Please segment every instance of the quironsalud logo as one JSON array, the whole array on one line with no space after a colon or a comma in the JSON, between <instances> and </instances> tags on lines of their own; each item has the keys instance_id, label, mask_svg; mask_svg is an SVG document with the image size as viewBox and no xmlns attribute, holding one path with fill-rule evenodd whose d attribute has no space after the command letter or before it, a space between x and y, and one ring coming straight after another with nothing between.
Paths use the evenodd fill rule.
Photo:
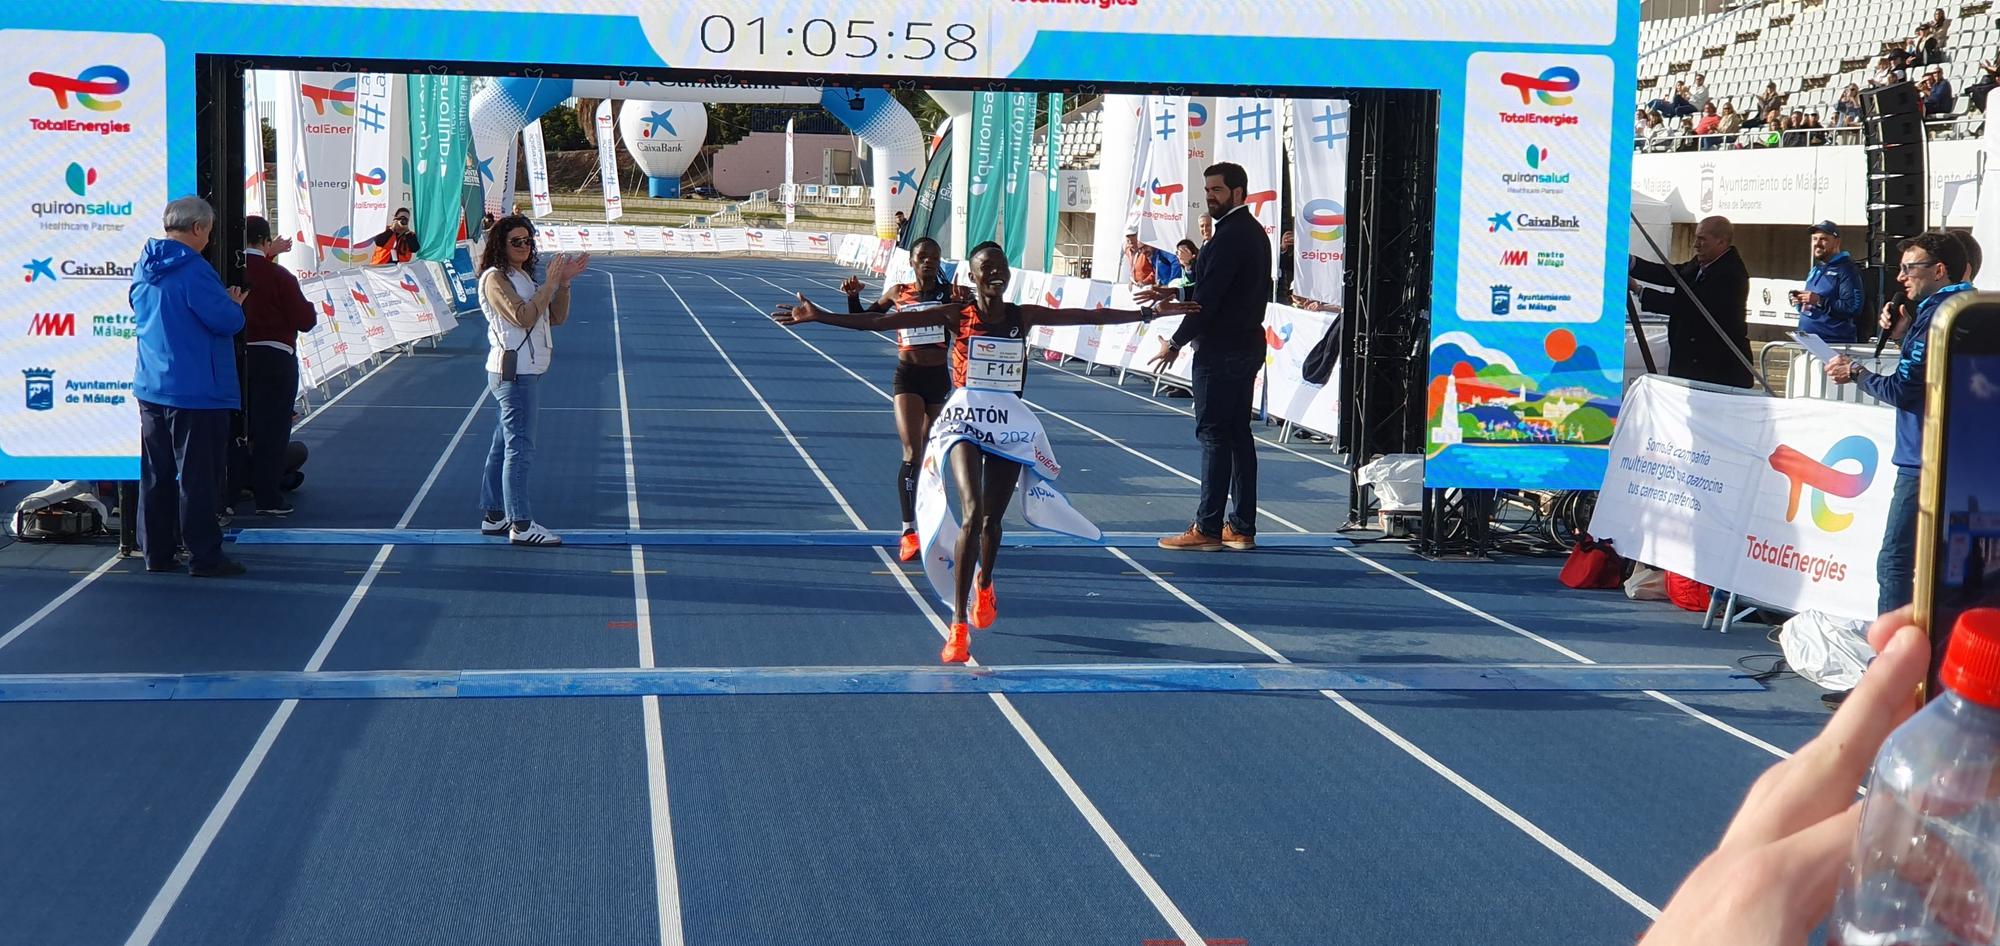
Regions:
<instances>
[{"instance_id":1,"label":"quironsalud logo","mask_svg":"<svg viewBox=\"0 0 2000 946\"><path fill-rule=\"evenodd\" d=\"M1879 462L1879 450L1873 439L1860 435L1850 435L1835 443L1818 462L1788 445L1779 445L1768 458L1769 466L1789 480L1789 495L1785 521L1790 522L1796 518L1803 490L1812 489L1812 521L1822 532L1835 533L1847 529L1854 520L1854 513L1836 511L1826 501L1828 495L1846 499L1858 498L1873 481ZM1860 468L1854 472L1836 469L1834 465L1850 460Z\"/></svg>"},{"instance_id":2,"label":"quironsalud logo","mask_svg":"<svg viewBox=\"0 0 2000 946\"><path fill-rule=\"evenodd\" d=\"M25 402L27 410L36 411L52 411L55 405L55 397L54 370L45 368L28 368L23 371L25 378Z\"/></svg>"}]
</instances>

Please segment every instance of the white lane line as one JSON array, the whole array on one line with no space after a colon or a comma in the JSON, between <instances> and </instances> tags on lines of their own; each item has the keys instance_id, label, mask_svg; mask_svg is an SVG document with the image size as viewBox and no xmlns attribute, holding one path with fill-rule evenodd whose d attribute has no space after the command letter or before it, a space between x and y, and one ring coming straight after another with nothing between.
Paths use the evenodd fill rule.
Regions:
<instances>
[{"instance_id":1,"label":"white lane line","mask_svg":"<svg viewBox=\"0 0 2000 946\"><path fill-rule=\"evenodd\" d=\"M1657 918L1660 910L1483 789L1439 761L1334 690L1319 692L1351 715L1573 867L1649 918ZM1168 593L1278 663L1293 663L1274 648L1227 620L1118 549L1105 550L1145 576ZM1198 482L1194 477L1121 443L1103 433L1071 420L1071 424L1181 477ZM886 566L939 623L935 615L917 594L906 575L892 562L885 551L877 550ZM858 380L863 380L821 350L807 346ZM1302 532L1306 530L1275 516L1271 517ZM1032 403L1035 410L1063 416ZM1200 942L1184 937L1183 942Z\"/></svg>"},{"instance_id":2,"label":"white lane line","mask_svg":"<svg viewBox=\"0 0 2000 946\"><path fill-rule=\"evenodd\" d=\"M1317 691L1365 725L1633 908L1651 919L1657 919L1661 910L1479 786L1435 758L1335 690ZM1277 663L1290 665L1294 662L1263 641L1217 613L1175 585L1115 547L1110 552L1166 592Z\"/></svg>"},{"instance_id":3,"label":"white lane line","mask_svg":"<svg viewBox=\"0 0 2000 946\"><path fill-rule=\"evenodd\" d=\"M115 551L110 557L74 583L46 605L18 623L5 634L0 636L0 649L5 647L37 625L61 606L71 600L113 568L122 558ZM294 427L295 431L303 428L324 411L338 402L376 374L401 357L399 353L378 365L301 419Z\"/></svg>"},{"instance_id":4,"label":"white lane line","mask_svg":"<svg viewBox=\"0 0 2000 946\"><path fill-rule=\"evenodd\" d=\"M649 805L659 939L662 946L680 946L685 942L664 747L663 727L658 696L641 696ZM612 308L627 507L628 528L635 531L642 529L634 452L631 414L622 339L622 318L614 274L606 271ZM636 618L636 638L640 668L653 669L656 665L646 560L643 547L634 543L630 548Z\"/></svg>"},{"instance_id":5,"label":"white lane line","mask_svg":"<svg viewBox=\"0 0 2000 946\"><path fill-rule=\"evenodd\" d=\"M1184 944L1205 942L1184 915L1028 722L1022 717L1004 694L990 694L996 707L1044 767L1146 898ZM859 531L868 528L837 488L821 471L819 466L756 387L742 372L664 275L659 276L753 397L766 409L767 414ZM885 549L876 546L874 552L942 637L949 633L946 624ZM888 398L885 393L849 370L849 374Z\"/></svg>"},{"instance_id":6,"label":"white lane line","mask_svg":"<svg viewBox=\"0 0 2000 946\"><path fill-rule=\"evenodd\" d=\"M197 832L126 941L126 946L148 946L154 939L292 715L298 700L286 700L279 706ZM304 668L307 673L318 671L355 614L394 549L394 544L383 544ZM406 529L489 395L483 388L394 528Z\"/></svg>"}]
</instances>

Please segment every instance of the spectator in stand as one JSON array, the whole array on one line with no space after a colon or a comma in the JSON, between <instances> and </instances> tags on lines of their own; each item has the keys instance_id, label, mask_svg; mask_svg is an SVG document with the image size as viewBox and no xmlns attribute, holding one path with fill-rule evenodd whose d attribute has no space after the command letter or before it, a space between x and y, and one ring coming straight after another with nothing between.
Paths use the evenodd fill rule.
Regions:
<instances>
[{"instance_id":1,"label":"spectator in stand","mask_svg":"<svg viewBox=\"0 0 2000 946\"><path fill-rule=\"evenodd\" d=\"M1947 46L1949 21L1943 8L1936 8L1933 17L1928 23L1932 37L1940 48Z\"/></svg>"},{"instance_id":2,"label":"spectator in stand","mask_svg":"<svg viewBox=\"0 0 2000 946\"><path fill-rule=\"evenodd\" d=\"M1650 117L1652 113L1648 108L1641 107L1636 110L1635 117L1635 140L1644 141L1651 126Z\"/></svg>"},{"instance_id":3,"label":"spectator in stand","mask_svg":"<svg viewBox=\"0 0 2000 946\"><path fill-rule=\"evenodd\" d=\"M249 294L242 304L245 318L246 430L250 444L250 484L259 516L286 516L293 511L281 490L299 385L299 368L296 354L297 334L313 330L317 322L314 307L303 294L297 278L275 260L293 247L290 240L274 236L267 219L252 215L245 220L245 286Z\"/></svg>"},{"instance_id":4,"label":"spectator in stand","mask_svg":"<svg viewBox=\"0 0 2000 946\"><path fill-rule=\"evenodd\" d=\"M1913 566L1927 375L1927 343L1933 314L1946 299L1972 288L1967 279L1966 247L1950 233L1933 231L1899 243L1901 263L1898 279L1918 306L1901 338L1899 359L1892 375L1880 375L1842 355L1826 365L1827 378L1839 384L1857 383L1872 397L1896 409L1896 441L1893 460L1897 472L1883 542L1877 559L1878 602L1886 613L1909 603L1913 595ZM1881 322L1885 332L1892 328L1892 310L1885 306Z\"/></svg>"},{"instance_id":5,"label":"spectator in stand","mask_svg":"<svg viewBox=\"0 0 2000 946\"><path fill-rule=\"evenodd\" d=\"M1927 23L1919 26L1912 43L1919 62L1925 66L1946 61L1948 57L1944 47L1943 37Z\"/></svg>"},{"instance_id":6,"label":"spectator in stand","mask_svg":"<svg viewBox=\"0 0 2000 946\"><path fill-rule=\"evenodd\" d=\"M411 228L411 216L409 208L399 208L395 213L390 226L371 240L375 248L369 264L378 266L411 261L421 249L418 239Z\"/></svg>"},{"instance_id":7,"label":"spectator in stand","mask_svg":"<svg viewBox=\"0 0 2000 946\"><path fill-rule=\"evenodd\" d=\"M1778 92L1774 82L1768 82L1764 91L1755 97L1757 115L1766 115L1777 110L1784 104L1786 96Z\"/></svg>"},{"instance_id":8,"label":"spectator in stand","mask_svg":"<svg viewBox=\"0 0 2000 946\"><path fill-rule=\"evenodd\" d=\"M1968 87L1966 91L1972 107L1983 114L1986 109L1987 96L1996 87L2000 87L2000 66L1989 60L1982 60L1979 65L1982 75L1980 81Z\"/></svg>"},{"instance_id":9,"label":"spectator in stand","mask_svg":"<svg viewBox=\"0 0 2000 946\"><path fill-rule=\"evenodd\" d=\"M1809 143L1806 133L1806 122L1804 113L1802 109L1795 107L1792 113L1783 120L1782 145L1786 147L1804 147Z\"/></svg>"},{"instance_id":10,"label":"spectator in stand","mask_svg":"<svg viewBox=\"0 0 2000 946\"><path fill-rule=\"evenodd\" d=\"M1901 68L1896 65L1896 58L1886 54L1878 59L1876 69L1869 74L1867 81L1868 86L1872 88L1882 87L1904 81L1904 74Z\"/></svg>"},{"instance_id":11,"label":"spectator in stand","mask_svg":"<svg viewBox=\"0 0 2000 946\"><path fill-rule=\"evenodd\" d=\"M1739 134L1744 124L1743 117L1735 108L1732 102L1725 102L1722 106L1718 116L1718 124L1715 130L1723 139L1717 142L1718 147L1726 146L1730 137Z\"/></svg>"},{"instance_id":12,"label":"spectator in stand","mask_svg":"<svg viewBox=\"0 0 2000 946\"><path fill-rule=\"evenodd\" d=\"M1701 150L1712 150L1720 145L1720 139L1716 137L1720 124L1720 116L1713 101L1705 106L1702 116L1695 124L1695 132L1701 136L1700 143Z\"/></svg>"},{"instance_id":13,"label":"spectator in stand","mask_svg":"<svg viewBox=\"0 0 2000 946\"><path fill-rule=\"evenodd\" d=\"M1665 117L1672 118L1694 114L1695 107L1689 98L1689 91L1685 82L1676 82L1672 96L1653 100L1649 105L1652 111Z\"/></svg>"},{"instance_id":14,"label":"spectator in stand","mask_svg":"<svg viewBox=\"0 0 2000 946\"><path fill-rule=\"evenodd\" d=\"M1671 151L1672 139L1672 128L1668 126L1660 112L1649 112L1645 139L1645 147L1647 151L1657 153Z\"/></svg>"},{"instance_id":15,"label":"spectator in stand","mask_svg":"<svg viewBox=\"0 0 2000 946\"><path fill-rule=\"evenodd\" d=\"M187 548L189 573L196 577L223 577L244 574L244 567L224 556L216 503L225 482L230 415L241 406L233 337L243 330L245 289L224 286L215 269L200 255L209 243L215 220L213 208L202 198L191 196L171 201L163 212L164 239L149 239L137 265L128 294L135 322L137 362L133 391L139 410L141 441L138 539L149 573L175 570L180 546Z\"/></svg>"},{"instance_id":16,"label":"spectator in stand","mask_svg":"<svg viewBox=\"0 0 2000 946\"><path fill-rule=\"evenodd\" d=\"M1924 96L1922 106L1926 120L1943 120L1951 118L1955 112L1955 96L1949 80L1944 76L1941 67L1932 66L1926 74L1925 83L1920 89Z\"/></svg>"},{"instance_id":17,"label":"spectator in stand","mask_svg":"<svg viewBox=\"0 0 2000 946\"><path fill-rule=\"evenodd\" d=\"M1711 215L1696 226L1693 259L1672 268L1695 292L1692 299L1680 288L1668 266L1632 256L1629 265L1633 277L1650 285L1667 287L1671 293L1647 288L1642 299L1645 310L1669 314L1670 375L1679 378L1745 388L1753 386L1747 335L1747 303L1750 284L1747 269L1733 243L1733 225L1726 218ZM1707 318L1696 305L1706 308Z\"/></svg>"},{"instance_id":18,"label":"spectator in stand","mask_svg":"<svg viewBox=\"0 0 2000 946\"><path fill-rule=\"evenodd\" d=\"M1691 152L1697 149L1697 135L1695 123L1693 117L1682 117L1671 141L1671 150L1678 152Z\"/></svg>"},{"instance_id":19,"label":"spectator in stand","mask_svg":"<svg viewBox=\"0 0 2000 946\"><path fill-rule=\"evenodd\" d=\"M1800 332L1815 335L1830 343L1851 343L1858 340L1864 293L1860 270L1850 255L1842 249L1840 229L1831 221L1823 221L1808 229L1813 263L1802 289L1791 292L1791 301L1800 313L1798 327Z\"/></svg>"},{"instance_id":20,"label":"spectator in stand","mask_svg":"<svg viewBox=\"0 0 2000 946\"><path fill-rule=\"evenodd\" d=\"M1706 113L1712 101L1710 93L1705 84L1705 74L1695 73L1688 89L1688 97L1690 102L1694 107L1697 113Z\"/></svg>"},{"instance_id":21,"label":"spectator in stand","mask_svg":"<svg viewBox=\"0 0 2000 946\"><path fill-rule=\"evenodd\" d=\"M1861 125L1863 110L1859 95L1859 86L1851 82L1842 92L1835 106L1836 119L1834 127L1852 127Z\"/></svg>"}]
</instances>

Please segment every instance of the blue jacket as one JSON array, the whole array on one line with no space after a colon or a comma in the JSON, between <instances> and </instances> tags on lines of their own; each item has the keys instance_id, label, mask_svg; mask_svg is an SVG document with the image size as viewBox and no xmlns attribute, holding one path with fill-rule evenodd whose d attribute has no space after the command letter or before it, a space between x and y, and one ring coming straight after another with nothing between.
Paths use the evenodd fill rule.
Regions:
<instances>
[{"instance_id":1,"label":"blue jacket","mask_svg":"<svg viewBox=\"0 0 2000 946\"><path fill-rule=\"evenodd\" d=\"M1880 375L1870 372L1861 377L1860 384L1874 398L1897 409L1895 446L1893 464L1913 473L1922 466L1922 432L1926 399L1927 343L1932 317L1937 308L1952 295L1973 289L1971 283L1961 282L1943 287L1921 301L1900 344L1901 354L1894 374Z\"/></svg>"},{"instance_id":2,"label":"blue jacket","mask_svg":"<svg viewBox=\"0 0 2000 946\"><path fill-rule=\"evenodd\" d=\"M245 326L244 310L230 298L214 268L198 253L176 240L154 239L149 240L135 271L128 294L134 317L138 355L134 393L139 400L176 409L238 409L240 397L233 339Z\"/></svg>"},{"instance_id":3,"label":"blue jacket","mask_svg":"<svg viewBox=\"0 0 2000 946\"><path fill-rule=\"evenodd\" d=\"M1844 251L1822 264L1814 264L1805 282L1805 289L1820 296L1823 301L1818 307L1800 309L1799 330L1803 333L1813 334L1830 343L1855 342L1858 338L1858 324L1864 305L1863 287L1859 268L1848 253Z\"/></svg>"}]
</instances>

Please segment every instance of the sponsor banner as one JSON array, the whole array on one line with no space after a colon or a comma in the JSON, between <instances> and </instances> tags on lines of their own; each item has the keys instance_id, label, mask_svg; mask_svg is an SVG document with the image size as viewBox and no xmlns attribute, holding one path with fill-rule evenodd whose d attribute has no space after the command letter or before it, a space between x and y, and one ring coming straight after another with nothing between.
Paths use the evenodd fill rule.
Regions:
<instances>
[{"instance_id":1,"label":"sponsor banner","mask_svg":"<svg viewBox=\"0 0 2000 946\"><path fill-rule=\"evenodd\" d=\"M707 245L698 249L709 252L745 252L749 249L746 231L740 228L698 231L698 236L703 237Z\"/></svg>"},{"instance_id":2,"label":"sponsor banner","mask_svg":"<svg viewBox=\"0 0 2000 946\"><path fill-rule=\"evenodd\" d=\"M1338 364L1324 384L1310 384L1304 378L1304 366L1307 357L1329 331L1337 330L1339 316L1329 312L1303 310L1285 305L1267 305L1265 325L1267 355L1262 377L1266 411L1274 417L1330 436L1339 431L1340 413Z\"/></svg>"},{"instance_id":3,"label":"sponsor banner","mask_svg":"<svg viewBox=\"0 0 2000 946\"><path fill-rule=\"evenodd\" d=\"M414 193L412 226L420 243L420 256L425 259L447 258L455 246L463 209L464 177L470 143L467 109L469 98L467 79L459 76L413 75L407 77Z\"/></svg>"},{"instance_id":4,"label":"sponsor banner","mask_svg":"<svg viewBox=\"0 0 2000 946\"><path fill-rule=\"evenodd\" d=\"M1293 101L1292 138L1295 233L1293 293L1303 298L1334 304L1344 304L1343 281L1349 226L1346 216L1350 107L1345 100L1300 99Z\"/></svg>"},{"instance_id":5,"label":"sponsor banner","mask_svg":"<svg viewBox=\"0 0 2000 946\"><path fill-rule=\"evenodd\" d=\"M1865 150L1858 144L1794 148L1727 150L1634 155L1631 188L1667 203L1673 223L1694 223L1711 214L1728 217L1733 223L1806 226L1824 219L1859 228L1866 226L1867 170ZM1983 140L1935 140L1926 145L1926 177L1929 207L1944 209L1946 226L1971 227L1977 222L1976 201L1956 199L1976 186L1982 164Z\"/></svg>"},{"instance_id":6,"label":"sponsor banner","mask_svg":"<svg viewBox=\"0 0 2000 946\"><path fill-rule=\"evenodd\" d=\"M277 73L274 125L276 150L277 230L292 240L292 248L281 255L278 261L301 279L313 278L329 269L323 263L323 247L315 237L318 229L313 211L312 188L305 145L298 72Z\"/></svg>"},{"instance_id":7,"label":"sponsor banner","mask_svg":"<svg viewBox=\"0 0 2000 946\"><path fill-rule=\"evenodd\" d=\"M1047 97L1046 113L1045 162L1044 168L1046 184L1043 209L1045 226L1041 266L1046 270L1052 268L1058 233L1061 182L1062 132L1065 104L1063 93L1050 93Z\"/></svg>"},{"instance_id":8,"label":"sponsor banner","mask_svg":"<svg viewBox=\"0 0 2000 946\"><path fill-rule=\"evenodd\" d=\"M263 147L262 127L254 72L246 71L244 75L245 93L244 125L245 147L245 214L263 216L269 214L266 181L266 158Z\"/></svg>"},{"instance_id":9,"label":"sponsor banner","mask_svg":"<svg viewBox=\"0 0 2000 946\"><path fill-rule=\"evenodd\" d=\"M374 306L386 318L392 338L398 344L418 341L438 334L437 314L429 294L411 266L406 265L390 268L369 268L359 271Z\"/></svg>"},{"instance_id":10,"label":"sponsor banner","mask_svg":"<svg viewBox=\"0 0 2000 946\"><path fill-rule=\"evenodd\" d=\"M532 214L535 218L545 217L553 212L546 159L546 150L539 117L529 122L522 130L521 145L525 159Z\"/></svg>"},{"instance_id":11,"label":"sponsor banner","mask_svg":"<svg viewBox=\"0 0 2000 946\"><path fill-rule=\"evenodd\" d=\"M0 232L15 256L0 318L0 479L100 478L136 479L138 427L133 396L135 325L127 298L133 263L158 227L168 182L158 158L166 146L167 79L161 42L149 35L0 30L11 51L0 71L0 119L9 130L6 162L14 185L0 204Z\"/></svg>"},{"instance_id":12,"label":"sponsor banner","mask_svg":"<svg viewBox=\"0 0 2000 946\"><path fill-rule=\"evenodd\" d=\"M1591 489L1603 480L1606 451L1616 425L1623 379L1624 311L1606 304L1607 232L1627 233L1627 221L1609 221L1612 155L1607 151L1616 81L1612 61L1604 56L1483 53L1470 55L1465 78L1463 140L1489 143L1466 151L1457 186L1456 304L1433 313L1429 368L1426 485L1451 488Z\"/></svg>"},{"instance_id":13,"label":"sponsor banner","mask_svg":"<svg viewBox=\"0 0 2000 946\"><path fill-rule=\"evenodd\" d=\"M788 229L796 220L797 185L795 181L796 163L795 119L788 119L785 132L785 171L782 189L782 196L785 224Z\"/></svg>"},{"instance_id":14,"label":"sponsor banner","mask_svg":"<svg viewBox=\"0 0 2000 946\"><path fill-rule=\"evenodd\" d=\"M669 249L669 245L666 231L656 227L645 227L638 230L637 238L638 250L642 252L664 252Z\"/></svg>"},{"instance_id":15,"label":"sponsor banner","mask_svg":"<svg viewBox=\"0 0 2000 946\"><path fill-rule=\"evenodd\" d=\"M606 222L614 221L623 215L622 197L616 159L616 132L613 117L613 101L607 98L599 101L595 116L599 163L599 172L602 189Z\"/></svg>"},{"instance_id":16,"label":"sponsor banner","mask_svg":"<svg viewBox=\"0 0 2000 946\"><path fill-rule=\"evenodd\" d=\"M1184 96L1147 96L1143 98L1140 131L1140 152L1136 160L1128 200L1127 231L1136 227L1140 242L1173 253L1179 241L1187 237L1191 225L1188 177L1188 98Z\"/></svg>"},{"instance_id":17,"label":"sponsor banner","mask_svg":"<svg viewBox=\"0 0 2000 946\"><path fill-rule=\"evenodd\" d=\"M402 77L378 73L362 73L357 76L352 135L350 243L367 241L388 228L391 215L392 178L399 173L400 151L393 133L397 87L402 85Z\"/></svg>"},{"instance_id":18,"label":"sponsor banner","mask_svg":"<svg viewBox=\"0 0 2000 946\"><path fill-rule=\"evenodd\" d=\"M1246 195L1249 212L1255 215L1267 234L1272 248L1272 276L1276 277L1281 256L1280 249L1283 195L1283 137L1279 127L1279 101L1271 98L1219 98L1209 121L1213 141L1214 163L1229 162L1244 167L1249 180ZM1335 199L1344 202L1345 163L1338 171L1342 194Z\"/></svg>"},{"instance_id":19,"label":"sponsor banner","mask_svg":"<svg viewBox=\"0 0 2000 946\"><path fill-rule=\"evenodd\" d=\"M999 238L1003 198L1003 178L1008 162L1008 93L978 92L973 95L973 107L970 117L970 158L967 180L967 247Z\"/></svg>"},{"instance_id":20,"label":"sponsor banner","mask_svg":"<svg viewBox=\"0 0 2000 946\"><path fill-rule=\"evenodd\" d=\"M304 162L294 171L304 173L310 195L310 211L320 268L331 270L367 263L373 249L355 245L378 230L357 237L351 224L354 183L354 142L360 77L346 72L299 72L295 98Z\"/></svg>"},{"instance_id":21,"label":"sponsor banner","mask_svg":"<svg viewBox=\"0 0 2000 946\"><path fill-rule=\"evenodd\" d=\"M1875 615L1877 595L1875 564L1898 471L1890 462L1894 443L1894 412L1888 408L1814 399L1780 399L1694 386L1648 375L1635 381L1627 395L1590 528L1592 536L1612 540L1621 555L1791 611L1815 610L1859 621Z\"/></svg>"},{"instance_id":22,"label":"sponsor banner","mask_svg":"<svg viewBox=\"0 0 2000 946\"><path fill-rule=\"evenodd\" d=\"M1023 266L1028 240L1029 206L1032 189L1034 140L1038 97L1032 93L1007 93L1004 158L1002 177L1002 243L1011 267Z\"/></svg>"}]
</instances>

